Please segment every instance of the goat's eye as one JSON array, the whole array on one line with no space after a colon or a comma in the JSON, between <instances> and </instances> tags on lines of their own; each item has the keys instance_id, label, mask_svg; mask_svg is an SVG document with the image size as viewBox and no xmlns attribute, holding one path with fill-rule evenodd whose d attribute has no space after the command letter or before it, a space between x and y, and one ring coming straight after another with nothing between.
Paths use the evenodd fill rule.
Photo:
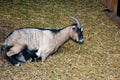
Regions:
<instances>
[{"instance_id":1,"label":"goat's eye","mask_svg":"<svg viewBox=\"0 0 120 80\"><path fill-rule=\"evenodd\" d=\"M76 28L74 27L71 29L76 30Z\"/></svg>"},{"instance_id":2,"label":"goat's eye","mask_svg":"<svg viewBox=\"0 0 120 80\"><path fill-rule=\"evenodd\" d=\"M76 31L76 26L72 26L72 30Z\"/></svg>"}]
</instances>

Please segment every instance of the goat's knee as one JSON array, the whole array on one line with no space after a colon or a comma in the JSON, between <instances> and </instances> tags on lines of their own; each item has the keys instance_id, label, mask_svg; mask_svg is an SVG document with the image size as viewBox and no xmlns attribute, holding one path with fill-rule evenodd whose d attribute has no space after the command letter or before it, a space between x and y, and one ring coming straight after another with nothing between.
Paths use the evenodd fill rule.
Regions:
<instances>
[{"instance_id":1,"label":"goat's knee","mask_svg":"<svg viewBox=\"0 0 120 80\"><path fill-rule=\"evenodd\" d=\"M11 50L7 52L7 56L10 56L8 57L15 55L14 51L11 51Z\"/></svg>"},{"instance_id":2,"label":"goat's knee","mask_svg":"<svg viewBox=\"0 0 120 80\"><path fill-rule=\"evenodd\" d=\"M45 61L49 54L43 54L41 57L42 62L46 62Z\"/></svg>"}]
</instances>

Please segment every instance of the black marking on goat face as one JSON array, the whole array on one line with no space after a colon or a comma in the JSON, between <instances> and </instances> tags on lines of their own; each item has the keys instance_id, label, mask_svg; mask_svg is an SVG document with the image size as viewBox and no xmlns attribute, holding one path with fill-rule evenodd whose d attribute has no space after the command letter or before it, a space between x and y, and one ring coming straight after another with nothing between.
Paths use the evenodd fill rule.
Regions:
<instances>
[{"instance_id":1,"label":"black marking on goat face","mask_svg":"<svg viewBox=\"0 0 120 80\"><path fill-rule=\"evenodd\" d=\"M77 34L75 41L76 39L76 42L83 44L84 43L83 34L83 29L82 28L77 26L77 24L75 24L71 25L75 27L72 27L73 31Z\"/></svg>"},{"instance_id":2,"label":"black marking on goat face","mask_svg":"<svg viewBox=\"0 0 120 80\"><path fill-rule=\"evenodd\" d=\"M76 42L83 44L84 42L83 35L83 31L80 29L78 32L78 41Z\"/></svg>"}]
</instances>

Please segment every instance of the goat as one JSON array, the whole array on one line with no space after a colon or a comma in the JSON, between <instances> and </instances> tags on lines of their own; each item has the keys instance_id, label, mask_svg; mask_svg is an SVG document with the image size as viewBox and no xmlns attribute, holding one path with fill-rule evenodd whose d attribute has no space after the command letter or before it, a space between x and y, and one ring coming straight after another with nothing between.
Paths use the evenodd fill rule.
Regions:
<instances>
[{"instance_id":1,"label":"goat","mask_svg":"<svg viewBox=\"0 0 120 80\"><path fill-rule=\"evenodd\" d=\"M13 65L18 66L20 65L19 61L26 61L22 59L24 59L25 55L26 55L31 56L27 54L29 53L30 54L34 54L35 57L40 58L41 58L42 62L44 62L48 56L56 52L64 43L70 39L71 39L79 43L84 43L83 34L82 35L83 29L83 27L81 23L80 24L80 20L77 16L71 17L73 16L69 17L76 21L77 22L67 27L65 27L61 29L54 29L38 28L23 28L17 29L10 33L6 39L5 40L1 48L2 54L6 55L8 59ZM25 51L27 51L24 56L24 54L21 54ZM28 47L27 48L27 49L24 48ZM16 57L14 57L15 55ZM20 60L21 58L22 60ZM34 52L31 52L32 51ZM17 61L16 59L17 58Z\"/></svg>"}]
</instances>

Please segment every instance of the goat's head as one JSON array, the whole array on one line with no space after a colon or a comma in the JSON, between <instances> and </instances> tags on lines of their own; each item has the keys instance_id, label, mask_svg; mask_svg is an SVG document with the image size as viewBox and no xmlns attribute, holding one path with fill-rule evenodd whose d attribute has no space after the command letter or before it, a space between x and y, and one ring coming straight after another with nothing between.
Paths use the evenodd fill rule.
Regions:
<instances>
[{"instance_id":1,"label":"goat's head","mask_svg":"<svg viewBox=\"0 0 120 80\"><path fill-rule=\"evenodd\" d=\"M80 19L76 16L72 17L69 17L75 20L76 22L76 24L71 25L71 30L70 35L71 39L72 39L79 43L84 43L83 34L82 35L83 30L83 26L80 22Z\"/></svg>"}]
</instances>

